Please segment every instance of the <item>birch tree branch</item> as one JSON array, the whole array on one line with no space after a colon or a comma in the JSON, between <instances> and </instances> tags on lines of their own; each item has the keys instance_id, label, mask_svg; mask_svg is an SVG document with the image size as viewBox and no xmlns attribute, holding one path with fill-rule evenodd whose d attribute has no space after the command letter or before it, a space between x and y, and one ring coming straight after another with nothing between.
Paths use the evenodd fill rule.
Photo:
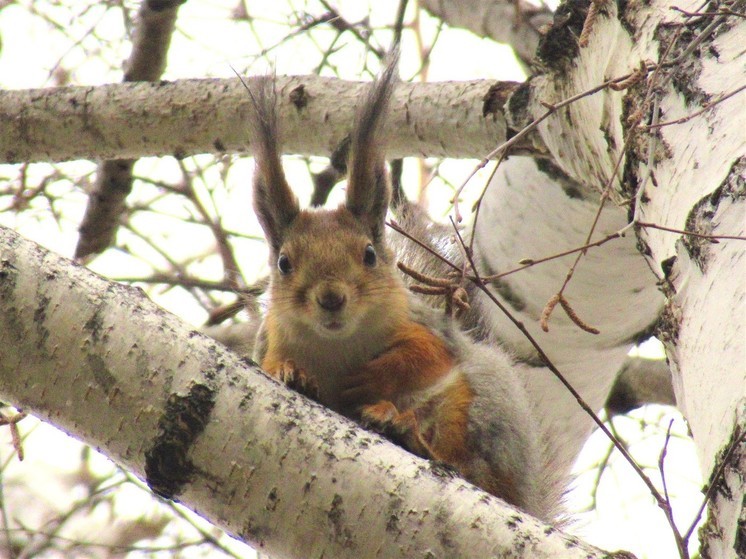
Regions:
<instances>
[{"instance_id":1,"label":"birch tree branch","mask_svg":"<svg viewBox=\"0 0 746 559\"><path fill-rule=\"evenodd\" d=\"M201 153L251 152L250 139L246 124L251 101L238 79L191 79L173 82L112 84L94 87L74 87L0 92L0 163L86 159L111 159L158 155L186 156ZM508 138L503 106L517 86L514 82L485 81L403 84L398 85L388 129L388 156L480 157ZM280 123L286 153L329 156L351 127L355 106L366 84L313 76L277 77ZM529 135L515 149L535 151L531 143L537 137Z\"/></svg>"},{"instance_id":2,"label":"birch tree branch","mask_svg":"<svg viewBox=\"0 0 746 559\"><path fill-rule=\"evenodd\" d=\"M243 540L278 557L458 557L593 558L607 555L515 510L461 480L412 455L275 383L232 353L153 304L139 290L112 283L21 238L10 230L0 227L0 397L86 441L146 481L157 493L180 501Z\"/></svg>"},{"instance_id":3,"label":"birch tree branch","mask_svg":"<svg viewBox=\"0 0 746 559\"><path fill-rule=\"evenodd\" d=\"M671 381L671 373L665 359L649 359L637 357L627 359L622 367L605 405L607 412L610 416L614 415L625 414L645 404L661 404L675 406L676 402Z\"/></svg>"},{"instance_id":4,"label":"birch tree branch","mask_svg":"<svg viewBox=\"0 0 746 559\"><path fill-rule=\"evenodd\" d=\"M125 199L132 189L132 170L136 161L132 159L103 161L98 166L93 190L89 193L88 204L79 229L80 235L74 257L79 258L102 251L112 243L119 225L119 218L124 209ZM138 11L137 26L134 33L132 50L125 66L124 81L153 81L158 79L165 69L168 50L175 25L178 8L183 0L171 0L165 2L143 1Z\"/></svg>"},{"instance_id":5,"label":"birch tree branch","mask_svg":"<svg viewBox=\"0 0 746 559\"><path fill-rule=\"evenodd\" d=\"M540 29L552 22L552 12L548 7L535 5L524 1L504 0L422 0L421 5L429 12L453 27L462 27L481 37L488 37L496 41L509 44L514 50L526 70L534 59L540 36Z\"/></svg>"}]
</instances>

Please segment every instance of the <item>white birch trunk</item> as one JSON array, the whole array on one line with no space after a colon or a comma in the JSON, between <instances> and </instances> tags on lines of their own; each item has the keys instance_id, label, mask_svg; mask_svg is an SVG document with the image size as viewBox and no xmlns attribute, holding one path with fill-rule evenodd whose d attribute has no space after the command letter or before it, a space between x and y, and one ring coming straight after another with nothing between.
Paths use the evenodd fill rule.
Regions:
<instances>
[{"instance_id":1,"label":"white birch trunk","mask_svg":"<svg viewBox=\"0 0 746 559\"><path fill-rule=\"evenodd\" d=\"M666 303L659 336L664 343L672 370L677 401L692 430L706 484L716 486L707 522L701 532L703 553L710 557L746 557L746 443L742 437L733 455L723 465L724 455L746 428L746 241L721 239L717 245L700 238L646 228L638 236L649 252L648 261L661 280ZM633 171L644 189L638 213L641 221L706 235L746 236L746 90L741 92L689 121L661 128L652 166L648 168L647 151L634 161ZM707 104L743 86L746 74L746 19L723 19L716 31L707 37L660 96L661 121L672 121L700 111ZM637 43L641 57L654 55L655 43ZM700 34L715 18L709 18L696 28ZM641 34L652 32L650 22L641 25ZM657 183L642 180L652 171ZM723 477L714 480L714 474L722 465ZM739 1L741 14L746 5Z\"/></svg>"},{"instance_id":2,"label":"white birch trunk","mask_svg":"<svg viewBox=\"0 0 746 559\"><path fill-rule=\"evenodd\" d=\"M421 0L420 4L433 15L445 21L450 25L456 27L463 27L470 30L477 35L489 37L497 41L511 45L520 61L526 66L533 60L541 35L540 30L551 22L551 10L545 5L537 5L524 1L502 0Z\"/></svg>"},{"instance_id":3,"label":"white birch trunk","mask_svg":"<svg viewBox=\"0 0 746 559\"><path fill-rule=\"evenodd\" d=\"M639 226L637 232L588 253L565 294L579 315L602 332L597 336L586 335L556 310L546 334L536 324L544 303L559 289L572 257L507 277L496 294L511 307L588 402L598 410L631 341L657 319L661 299L656 284L663 280L665 311L658 332L665 343L674 374L676 398L691 426L704 476L709 482L746 421L746 244L743 240L723 240L717 243ZM604 208L594 240L620 229L628 222L629 199L637 203L638 220L676 229L714 235L745 236L746 220L746 95L742 88L734 97L685 123L662 128L649 171L650 135L643 133L625 146L630 131L626 118L644 102L646 82L622 93L605 90L563 109L539 125L541 137L557 167L514 158L508 161L491 185L476 234L479 254L488 274L514 268L519 258L536 258L582 245L598 205L598 194L613 177L611 199L625 206ZM646 7L629 5L622 25L614 4L606 2L592 30L588 46L572 53L573 42L558 32L554 51L546 50L540 60L543 71L532 79L526 106L513 107L515 128L547 112L542 102L554 104L612 78L631 72L643 61L659 62L672 37L664 23L683 20L666 1ZM741 17L721 18L719 27L690 55L683 51L715 18L704 18L663 63L683 54L672 80L664 69L657 81L662 122L688 116L744 85L746 22ZM746 554L744 533L746 450L743 441L725 466L703 535L703 550L710 557L729 558ZM591 426L577 406L544 370L535 370L528 384L546 404L546 422L582 435ZM494 336L530 359L531 351L522 335L484 298L483 311ZM624 156L624 162L614 174L617 159ZM633 200L641 183L645 193ZM676 4L694 12L698 6ZM646 179L651 170L657 184ZM667 38L660 45L654 36ZM565 457L574 458L575 447Z\"/></svg>"}]
</instances>

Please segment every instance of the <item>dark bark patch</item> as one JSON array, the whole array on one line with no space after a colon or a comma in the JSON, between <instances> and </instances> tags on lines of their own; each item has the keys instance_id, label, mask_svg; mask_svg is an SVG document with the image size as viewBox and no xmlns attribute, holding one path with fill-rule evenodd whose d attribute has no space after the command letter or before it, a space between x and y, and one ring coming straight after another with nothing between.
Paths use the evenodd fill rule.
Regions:
<instances>
[{"instance_id":1,"label":"dark bark patch","mask_svg":"<svg viewBox=\"0 0 746 559\"><path fill-rule=\"evenodd\" d=\"M2 258L0 261L0 293L2 293L4 299L9 298L15 290L18 273L18 269L7 258ZM14 247L13 239L9 239L10 253Z\"/></svg>"},{"instance_id":2,"label":"dark bark patch","mask_svg":"<svg viewBox=\"0 0 746 559\"><path fill-rule=\"evenodd\" d=\"M715 208L712 206L709 195L703 198L695 204L687 218L685 228L688 231L704 234L711 234L712 230L712 220L715 214ZM704 274L707 269L707 265L709 258L709 252L712 245L712 241L708 239L689 235L684 235L682 241L685 248L690 258Z\"/></svg>"},{"instance_id":3,"label":"dark bark patch","mask_svg":"<svg viewBox=\"0 0 746 559\"><path fill-rule=\"evenodd\" d=\"M37 293L37 297L38 303L34 313L34 322L38 336L36 345L37 349L42 350L46 344L49 336L49 330L46 328L45 324L47 310L50 302L51 301L49 297Z\"/></svg>"},{"instance_id":4,"label":"dark bark patch","mask_svg":"<svg viewBox=\"0 0 746 559\"><path fill-rule=\"evenodd\" d=\"M705 40L682 60L669 70L671 74L671 83L674 90L681 94L687 106L700 106L709 100L709 96L701 88L695 87L702 70L702 49L712 40L712 36ZM690 27L681 29L678 25L666 24L659 26L654 37L659 41L659 55L661 59L668 50L667 59L661 62L669 62L677 59L689 46L703 28L703 26ZM702 19L708 21L704 25L709 24L711 20L707 18ZM674 45L670 46L673 40L677 41Z\"/></svg>"},{"instance_id":5,"label":"dark bark patch","mask_svg":"<svg viewBox=\"0 0 746 559\"><path fill-rule=\"evenodd\" d=\"M484 117L491 115L499 116L503 114L505 105L511 97L514 92L518 89L520 84L516 82L507 82L501 81L493 84L483 98L483 102L482 113Z\"/></svg>"},{"instance_id":6,"label":"dark bark patch","mask_svg":"<svg viewBox=\"0 0 746 559\"><path fill-rule=\"evenodd\" d=\"M430 472L436 477L449 481L460 476L458 469L446 462L438 460L433 460L429 462Z\"/></svg>"},{"instance_id":7,"label":"dark bark patch","mask_svg":"<svg viewBox=\"0 0 746 559\"><path fill-rule=\"evenodd\" d=\"M525 127L525 126L534 119L528 110L531 92L531 81L527 80L516 88L510 96L507 102L507 111L506 115L509 125L507 133L507 139L509 139L517 133L517 131Z\"/></svg>"},{"instance_id":8,"label":"dark bark patch","mask_svg":"<svg viewBox=\"0 0 746 559\"><path fill-rule=\"evenodd\" d=\"M746 156L740 158L734 163L724 181L711 193L705 196L696 203L687 218L685 228L688 231L701 234L712 234L716 223L714 219L721 202L727 199L735 201L746 196ZM682 240L689 256L697 265L702 272L706 272L708 260L712 250L718 245L710 239L689 235L685 235Z\"/></svg>"},{"instance_id":9,"label":"dark bark patch","mask_svg":"<svg viewBox=\"0 0 746 559\"><path fill-rule=\"evenodd\" d=\"M442 507L437 510L435 517L438 528L438 538L444 550L450 550L454 552L451 556L456 557L460 554L457 553L459 547L452 533L452 517L450 512Z\"/></svg>"},{"instance_id":10,"label":"dark bark patch","mask_svg":"<svg viewBox=\"0 0 746 559\"><path fill-rule=\"evenodd\" d=\"M681 308L669 299L665 305L661 314L656 332L656 336L660 341L666 345L675 345L678 341L682 318L682 313Z\"/></svg>"},{"instance_id":11,"label":"dark bark patch","mask_svg":"<svg viewBox=\"0 0 746 559\"><path fill-rule=\"evenodd\" d=\"M104 361L99 355L91 354L86 356L87 364L96 382L102 389L107 396L116 383L116 379L109 370Z\"/></svg>"},{"instance_id":12,"label":"dark bark patch","mask_svg":"<svg viewBox=\"0 0 746 559\"><path fill-rule=\"evenodd\" d=\"M700 551L703 558L710 558L714 556L709 548L709 540L721 540L723 531L718 521L719 504L721 500L732 502L734 498L734 492L728 482L728 478L735 479L737 488L744 483L744 464L746 460L746 442L743 438L743 427L736 425L728 442L719 453L717 460L708 480L708 486L714 485L713 498L709 502L710 512L706 522L700 529L700 536L704 543ZM742 514L738 521L733 548L735 552L735 557L746 557L746 520ZM716 473L722 471L721 475L716 478Z\"/></svg>"},{"instance_id":13,"label":"dark bark patch","mask_svg":"<svg viewBox=\"0 0 746 559\"><path fill-rule=\"evenodd\" d=\"M265 546L267 540L273 537L273 531L261 522L256 522L250 518L242 526L238 533L238 536L245 541L251 541L254 548L261 551Z\"/></svg>"},{"instance_id":14,"label":"dark bark patch","mask_svg":"<svg viewBox=\"0 0 746 559\"><path fill-rule=\"evenodd\" d=\"M84 325L84 331L88 332L91 338L94 342L98 342L102 337L104 328L103 323L103 317L101 311L102 310L99 306Z\"/></svg>"},{"instance_id":15,"label":"dark bark patch","mask_svg":"<svg viewBox=\"0 0 746 559\"><path fill-rule=\"evenodd\" d=\"M738 200L742 200L746 198L746 156L743 156L735 161L722 184L711 194L711 204L716 205L720 202L721 198L726 196L734 201Z\"/></svg>"},{"instance_id":16,"label":"dark bark patch","mask_svg":"<svg viewBox=\"0 0 746 559\"><path fill-rule=\"evenodd\" d=\"M558 166L550 160L549 159L536 159L537 169L550 178L554 183L558 184L569 198L573 199L584 200L585 198L582 185L572 179Z\"/></svg>"},{"instance_id":17,"label":"dark bark patch","mask_svg":"<svg viewBox=\"0 0 746 559\"><path fill-rule=\"evenodd\" d=\"M332 527L335 539L344 548L351 548L353 545L353 539L352 534L347 525L346 513L343 506L343 498L339 494L335 494L332 500L331 506L327 515Z\"/></svg>"},{"instance_id":18,"label":"dark bark patch","mask_svg":"<svg viewBox=\"0 0 746 559\"><path fill-rule=\"evenodd\" d=\"M523 524L523 520L520 516L516 515L514 516L513 516L507 521L507 525L510 529L514 531L520 529L522 522Z\"/></svg>"},{"instance_id":19,"label":"dark bark patch","mask_svg":"<svg viewBox=\"0 0 746 559\"><path fill-rule=\"evenodd\" d=\"M636 113L642 109L640 100L645 99L647 82L643 81L629 88L622 100L622 115L621 119L624 137L628 138L632 133L632 138L626 151L623 172L622 191L630 201L629 213L630 219L634 215L635 197L641 182L638 172L642 164L646 166L647 162L648 143L651 136L644 134L637 134L632 127L632 122L636 120ZM660 130L654 129L649 134L655 135L656 139L660 139Z\"/></svg>"},{"instance_id":20,"label":"dark bark patch","mask_svg":"<svg viewBox=\"0 0 746 559\"><path fill-rule=\"evenodd\" d=\"M578 1L561 4L555 12L552 25L548 32L540 40L537 53L537 60L552 72L564 72L568 70L579 52L578 40L580 36L590 4L590 0L576 0Z\"/></svg>"},{"instance_id":21,"label":"dark bark patch","mask_svg":"<svg viewBox=\"0 0 746 559\"><path fill-rule=\"evenodd\" d=\"M273 487L269 492L267 498L266 504L265 509L271 512L275 511L280 499L279 497L277 488Z\"/></svg>"},{"instance_id":22,"label":"dark bark patch","mask_svg":"<svg viewBox=\"0 0 746 559\"><path fill-rule=\"evenodd\" d=\"M192 480L196 468L188 456L191 448L197 438L204 430L210 418L215 402L215 391L204 384L193 384L186 396L174 393L169 396L164 412L158 422L158 433L149 449L145 453L145 466L146 482L153 492L163 497L171 499L180 494L184 486Z\"/></svg>"},{"instance_id":23,"label":"dark bark patch","mask_svg":"<svg viewBox=\"0 0 746 559\"><path fill-rule=\"evenodd\" d=\"M221 139L217 138L213 140L213 146L217 152L221 152L222 153L226 151L227 151L225 145Z\"/></svg>"},{"instance_id":24,"label":"dark bark patch","mask_svg":"<svg viewBox=\"0 0 746 559\"><path fill-rule=\"evenodd\" d=\"M15 291L18 279L18 270L13 263L4 258L0 260L0 298L4 301L3 310L3 320L6 324L7 330L17 342L26 339L27 335L24 326L24 322L21 314L15 306L8 303L14 299ZM13 240L11 238L10 243L12 251Z\"/></svg>"},{"instance_id":25,"label":"dark bark patch","mask_svg":"<svg viewBox=\"0 0 746 559\"><path fill-rule=\"evenodd\" d=\"M291 102L299 111L306 107L308 103L309 99L308 94L305 89L304 85L301 84L294 88L289 94L289 98Z\"/></svg>"},{"instance_id":26,"label":"dark bark patch","mask_svg":"<svg viewBox=\"0 0 746 559\"><path fill-rule=\"evenodd\" d=\"M401 531L400 520L400 512L405 503L403 499L397 495L393 495L391 499L389 500L387 508L387 514L388 518L386 526L386 530L388 533L397 534Z\"/></svg>"},{"instance_id":27,"label":"dark bark patch","mask_svg":"<svg viewBox=\"0 0 746 559\"><path fill-rule=\"evenodd\" d=\"M249 407L253 401L254 395L254 389L246 389L245 392L240 401L238 407L239 410L243 410Z\"/></svg>"}]
</instances>

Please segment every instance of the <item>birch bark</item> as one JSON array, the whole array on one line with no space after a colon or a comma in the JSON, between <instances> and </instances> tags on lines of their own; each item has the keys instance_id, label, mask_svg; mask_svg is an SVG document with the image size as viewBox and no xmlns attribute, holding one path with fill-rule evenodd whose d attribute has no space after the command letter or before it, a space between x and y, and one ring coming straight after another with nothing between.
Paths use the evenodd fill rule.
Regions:
<instances>
[{"instance_id":1,"label":"birch bark","mask_svg":"<svg viewBox=\"0 0 746 559\"><path fill-rule=\"evenodd\" d=\"M565 293L577 313L601 331L596 337L580 331L567 317L556 311L545 334L537 325L545 304L563 282L571 257L530 268L492 286L592 406L599 410L631 342L649 330L665 308L659 330L674 370L676 396L691 425L704 473L717 488L704 535L703 556L726 558L745 554L743 528L746 458L743 440L746 398L746 269L743 241L723 239L717 244L688 234L744 236L746 201L743 68L746 21L711 4L704 15L682 16L669 1L600 3L598 17L588 30L588 46L579 47L589 4L581 1L560 7L552 30L541 40L535 75L517 90L513 84L501 90L504 109L484 115L484 99L491 83L404 86L395 103L391 133L392 156L417 155L482 156L554 105L614 78L633 74L644 61L660 65L620 92L605 88L549 115L517 147L534 158L513 156L504 163L487 193L475 232L476 256L485 273L506 271L522 258L535 258L583 245L604 193L609 195L592 239L620 230L635 219L627 235L585 255ZM17 402L101 447L143 476L147 453L169 428L162 418L211 408L210 419L190 441L186 470L221 455L217 470L193 468L229 479L228 492L209 475L178 495L238 534L281 554L310 554L310 530L295 538L272 520L303 496L303 489L272 486L269 462L315 460L310 486L325 486L301 510L328 528L315 550L343 555L370 545L339 519L365 519L377 550L413 552L402 535L391 538L366 503L395 501L405 508L387 517L396 525L446 513L468 529L502 542L504 517L488 525L480 499L457 483L446 491L422 463L334 421L314 407L313 417L293 418L288 394L272 397L266 379L224 372L241 366L184 327L164 318L126 289L98 283L76 293L76 284L89 281L71 270L55 271L54 256L38 255L32 272L7 251L24 243L7 235L3 251L3 296L2 397ZM236 82L192 82L164 85L127 85L54 92L3 92L0 149L5 161L134 156L246 150L244 132L236 123L246 100ZM328 154L344 135L360 85L293 77L279 85L287 94L304 86L282 110L288 152ZM527 385L566 445L562 459L568 466L591 426L587 418L540 364L528 342L485 299L476 301L487 335L513 349L526 368ZM316 483L330 471L306 425L334 444L352 432L360 448L333 447L342 473L360 460L378 470L389 455L398 478L374 484L378 493L368 494L344 474ZM229 410L248 394L265 403L249 427L231 425ZM161 349L142 350L147 340L118 336L130 322L138 331L166 333ZM459 496L449 504L422 504L417 499L424 482L428 492ZM264 441L284 440L297 433L303 459ZM86 110L113 103L108 130ZM158 108L144 116L135 96L147 90ZM431 526L421 531L430 546L446 531ZM79 296L84 319L62 312ZM296 103L306 95L316 100L301 119ZM152 125L153 134L131 125L138 116ZM680 119L680 123L646 130L637 126ZM474 545L474 536L454 537L459 545ZM401 479L420 475L417 491ZM728 10L743 13L743 1L728 3ZM475 549L484 556L497 551L486 544ZM688 2L676 6L693 13L700 7ZM182 98L171 95L183 86L192 93ZM291 418L268 414L268 409L285 411ZM233 516L233 504L248 516ZM113 316L97 311L111 305ZM100 141L110 131L115 141ZM124 359L121 368L109 360Z\"/></svg>"}]
</instances>

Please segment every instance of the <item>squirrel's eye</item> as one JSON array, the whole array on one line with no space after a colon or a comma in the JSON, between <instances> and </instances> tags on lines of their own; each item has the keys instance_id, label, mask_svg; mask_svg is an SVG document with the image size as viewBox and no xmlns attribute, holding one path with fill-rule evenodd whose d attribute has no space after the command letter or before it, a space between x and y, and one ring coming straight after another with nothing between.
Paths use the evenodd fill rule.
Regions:
<instances>
[{"instance_id":1,"label":"squirrel's eye","mask_svg":"<svg viewBox=\"0 0 746 559\"><path fill-rule=\"evenodd\" d=\"M368 244L365 249L363 262L366 266L371 267L375 266L377 261L377 256L376 252L374 248L371 244Z\"/></svg>"},{"instance_id":2,"label":"squirrel's eye","mask_svg":"<svg viewBox=\"0 0 746 559\"><path fill-rule=\"evenodd\" d=\"M282 275L286 275L292 272L292 266L290 260L287 255L281 254L278 259L277 264L279 270Z\"/></svg>"}]
</instances>

